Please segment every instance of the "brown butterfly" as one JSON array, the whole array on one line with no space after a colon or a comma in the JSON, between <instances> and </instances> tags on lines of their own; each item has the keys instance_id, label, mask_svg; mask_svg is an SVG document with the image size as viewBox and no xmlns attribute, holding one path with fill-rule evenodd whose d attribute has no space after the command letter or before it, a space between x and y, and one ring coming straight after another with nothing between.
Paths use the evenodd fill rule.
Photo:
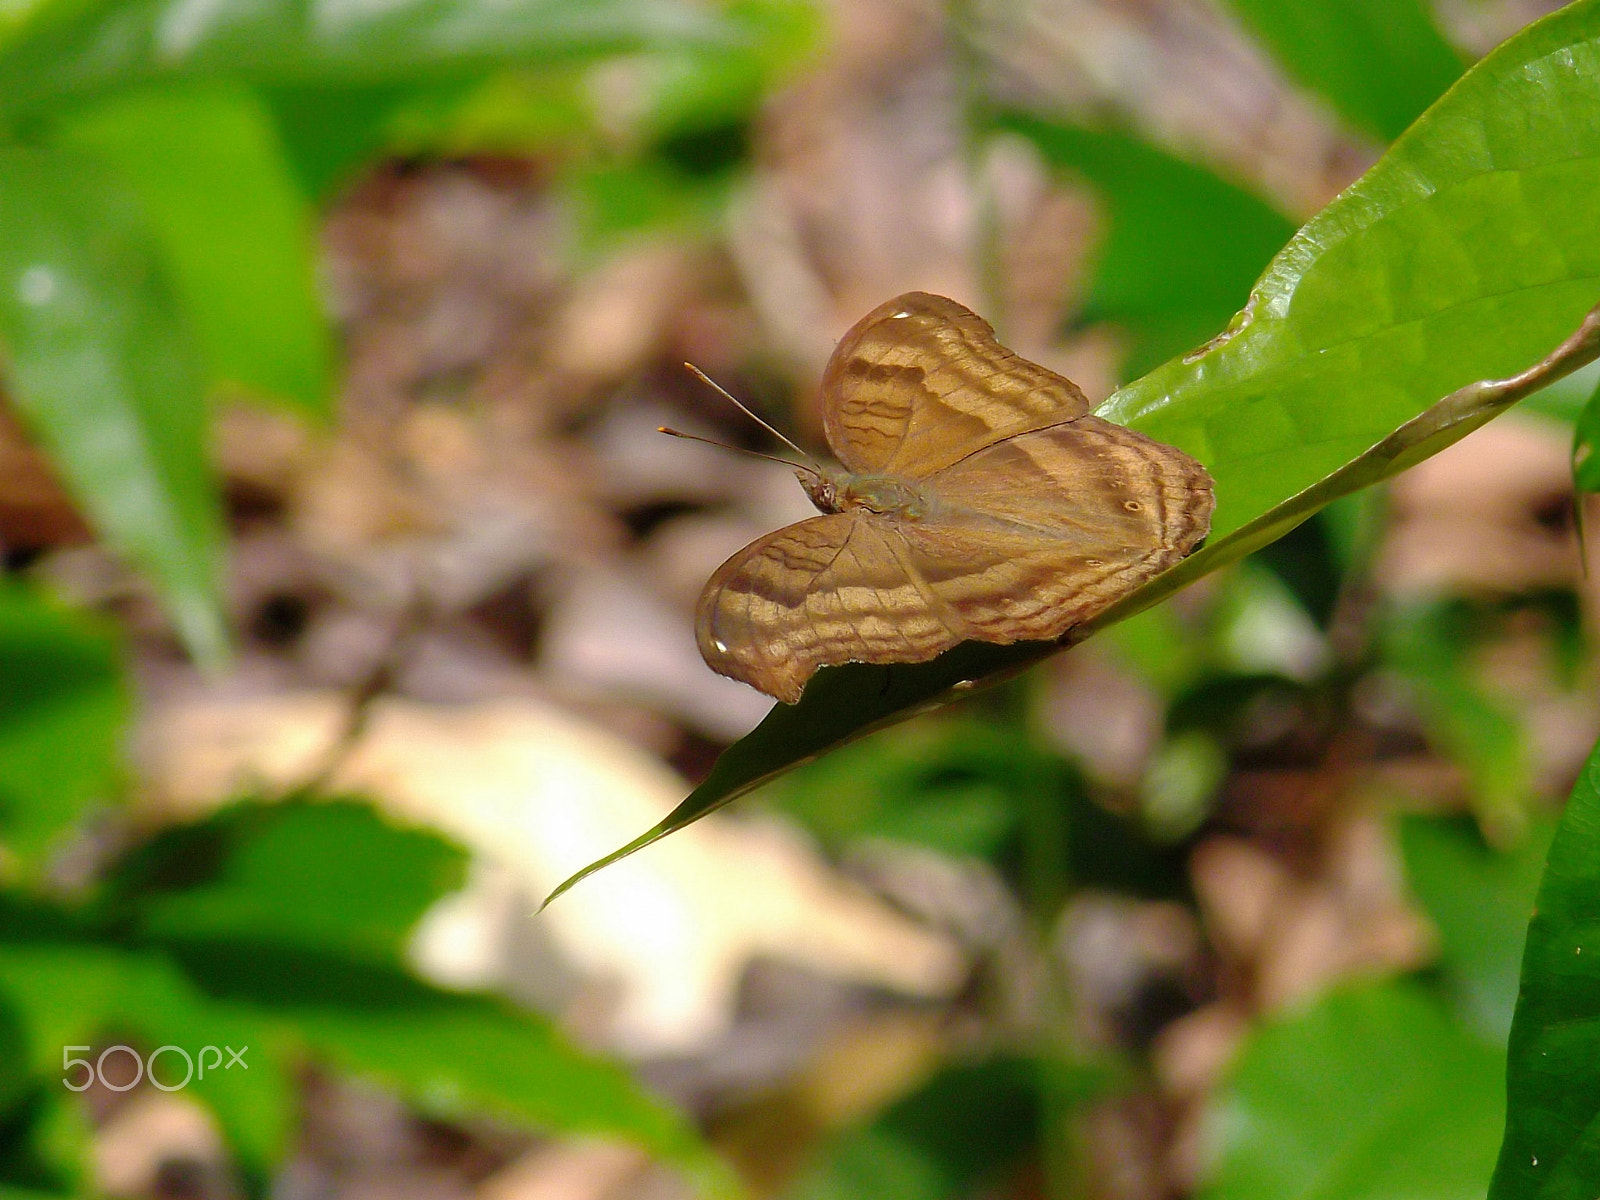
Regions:
<instances>
[{"instance_id":1,"label":"brown butterfly","mask_svg":"<svg viewBox=\"0 0 1600 1200\"><path fill-rule=\"evenodd\" d=\"M1076 384L1001 347L987 322L948 298L913 291L868 312L839 342L822 376L825 439L844 469L791 464L821 515L787 526L746 546L715 571L697 605L697 641L710 668L793 704L816 669L827 664L923 662L968 639L1003 644L1027 640L1054 640L1187 555L1207 534L1214 501L1211 479L1200 463L1178 450L1095 416Z\"/></svg>"}]
</instances>

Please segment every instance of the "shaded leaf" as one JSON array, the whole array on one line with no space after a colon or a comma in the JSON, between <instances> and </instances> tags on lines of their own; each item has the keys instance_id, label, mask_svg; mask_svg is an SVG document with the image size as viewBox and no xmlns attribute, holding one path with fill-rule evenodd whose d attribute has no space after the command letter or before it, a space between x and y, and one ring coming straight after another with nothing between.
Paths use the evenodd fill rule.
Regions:
<instances>
[{"instance_id":1,"label":"shaded leaf","mask_svg":"<svg viewBox=\"0 0 1600 1200\"><path fill-rule=\"evenodd\" d=\"M1125 132L1082 128L1019 113L999 117L998 127L1026 137L1054 168L1078 174L1103 194L1107 232L1097 249L1093 280L1079 322L1113 321L1127 328L1134 341L1125 369L1136 375L1210 337L1245 301L1260 272L1295 230L1292 223L1259 198L1203 168L1175 157Z\"/></svg>"},{"instance_id":2,"label":"shaded leaf","mask_svg":"<svg viewBox=\"0 0 1600 1200\"><path fill-rule=\"evenodd\" d=\"M1469 772L1473 806L1491 833L1516 836L1525 822L1527 802L1534 792L1533 754L1526 722L1509 697L1495 696L1484 684L1467 651L1483 638L1471 606L1459 600L1403 606L1389 616L1383 634L1383 658L1409 685L1429 738Z\"/></svg>"},{"instance_id":3,"label":"shaded leaf","mask_svg":"<svg viewBox=\"0 0 1600 1200\"><path fill-rule=\"evenodd\" d=\"M310 213L289 172L268 111L256 95L239 87L214 87L152 91L119 98L72 117L60 135L66 144L93 152L112 164L138 195L164 247L176 289L207 357L212 381L287 400L317 418L327 415L331 346L316 290Z\"/></svg>"},{"instance_id":4,"label":"shaded leaf","mask_svg":"<svg viewBox=\"0 0 1600 1200\"><path fill-rule=\"evenodd\" d=\"M709 233L728 196L731 179L727 173L700 178L655 155L598 164L572 174L567 181L568 198L580 218L580 249L597 256L628 236L645 231L675 228L690 236L697 232Z\"/></svg>"},{"instance_id":5,"label":"shaded leaf","mask_svg":"<svg viewBox=\"0 0 1600 1200\"><path fill-rule=\"evenodd\" d=\"M1600 492L1600 457L1595 452L1600 449L1600 383L1578 412L1574 424L1572 452L1572 472L1575 489L1585 492Z\"/></svg>"},{"instance_id":6,"label":"shaded leaf","mask_svg":"<svg viewBox=\"0 0 1600 1200\"><path fill-rule=\"evenodd\" d=\"M89 517L113 546L154 577L191 652L205 662L219 662L226 650L217 583L221 525L217 498L205 459L206 414L192 344L161 269L158 245L136 195L91 158L75 152L0 149L0 338L4 343L12 401L46 449Z\"/></svg>"},{"instance_id":7,"label":"shaded leaf","mask_svg":"<svg viewBox=\"0 0 1600 1200\"><path fill-rule=\"evenodd\" d=\"M335 950L372 961L401 962L407 939L428 906L463 882L464 853L430 832L394 828L367 805L334 801L232 805L202 823L166 830L125 865L116 884L146 935L164 941L235 939Z\"/></svg>"},{"instance_id":8,"label":"shaded leaf","mask_svg":"<svg viewBox=\"0 0 1600 1200\"><path fill-rule=\"evenodd\" d=\"M1553 829L1535 825L1518 846L1508 852L1487 847L1474 824L1408 816L1400 825L1400 842L1410 886L1438 930L1441 972L1459 1013L1493 1045L1503 1046L1511 1025L1529 916Z\"/></svg>"},{"instance_id":9,"label":"shaded leaf","mask_svg":"<svg viewBox=\"0 0 1600 1200\"><path fill-rule=\"evenodd\" d=\"M221 0L199 5L183 0L85 0L48 7L0 48L0 97L13 108L36 108L70 96L83 96L162 78L226 76L258 83L370 85L474 73L501 65L646 48L653 45L737 37L738 32L701 7L672 0L528 0L513 5L495 0L393 0L380 4L310 4L287 0Z\"/></svg>"},{"instance_id":10,"label":"shaded leaf","mask_svg":"<svg viewBox=\"0 0 1600 1200\"><path fill-rule=\"evenodd\" d=\"M847 1131L826 1144L785 1193L787 1200L936 1200L972 1194L980 1186L1000 1181L1006 1171L1015 1169L1036 1144L1042 1118L1038 1063L1020 1059L1000 1059L947 1068L863 1127Z\"/></svg>"},{"instance_id":11,"label":"shaded leaf","mask_svg":"<svg viewBox=\"0 0 1600 1200\"><path fill-rule=\"evenodd\" d=\"M1229 7L1264 41L1292 77L1327 100L1339 114L1359 128L1385 142L1394 139L1456 80L1462 69L1462 59L1442 35L1422 0L1228 0Z\"/></svg>"},{"instance_id":12,"label":"shaded leaf","mask_svg":"<svg viewBox=\"0 0 1600 1200\"><path fill-rule=\"evenodd\" d=\"M119 773L120 744L130 704L114 633L86 615L72 612L14 584L0 583L0 842L25 861L39 855L92 801L109 799Z\"/></svg>"},{"instance_id":13,"label":"shaded leaf","mask_svg":"<svg viewBox=\"0 0 1600 1200\"><path fill-rule=\"evenodd\" d=\"M177 1046L194 1060L198 1073L184 1089L211 1104L242 1161L257 1171L277 1160L285 1146L293 1113L293 1090L288 1065L270 1055L265 1027L253 1014L212 1004L164 955L85 940L0 943L0 998L19 1014L27 1031L32 1070L58 1092L66 1075L63 1047L91 1045L101 1052L116 1039L132 1040L142 1057L164 1045ZM220 1048L214 1057L219 1065L229 1062L221 1047L252 1047L243 1067L198 1072L198 1059L206 1045ZM172 1085L186 1076L183 1054L170 1051L158 1059L159 1078ZM73 1067L70 1080L79 1082L85 1068Z\"/></svg>"},{"instance_id":14,"label":"shaded leaf","mask_svg":"<svg viewBox=\"0 0 1600 1200\"><path fill-rule=\"evenodd\" d=\"M231 1056L184 1088L211 1105L247 1166L259 1172L281 1158L293 1116L294 1077L308 1056L391 1087L425 1111L449 1118L490 1117L551 1131L628 1139L682 1169L704 1194L735 1194L731 1177L684 1118L640 1088L624 1068L578 1050L545 1018L486 997L446 993L419 981L396 966L375 965L339 953L237 937L178 939L159 947L131 948L55 930L53 935L0 941L0 1005L17 1016L26 1036L28 1069L58 1090L63 1069L62 1046L128 1043L145 1055L163 1044L181 1047L196 1060L203 1046L245 1048L243 1066L229 1067ZM160 1060L161 1079L169 1084L183 1077L184 1056L171 1051Z\"/></svg>"},{"instance_id":15,"label":"shaded leaf","mask_svg":"<svg viewBox=\"0 0 1600 1200\"><path fill-rule=\"evenodd\" d=\"M1368 173L1299 232L1264 275L1244 313L1205 349L1169 363L1113 395L1100 413L1198 457L1214 477L1218 501L1210 542L1063 641L1072 642L1157 602L1199 576L1263 547L1333 500L1398 472L1457 440L1516 401L1600 355L1600 316L1590 317L1600 294L1600 80L1600 0L1582 0L1521 32L1477 65ZM725 752L703 784L657 827L575 876L554 893L840 743L1016 673L1063 646L1034 644L999 647L969 642L926 664L824 668L795 706L778 705L754 732Z\"/></svg>"},{"instance_id":16,"label":"shaded leaf","mask_svg":"<svg viewBox=\"0 0 1600 1200\"><path fill-rule=\"evenodd\" d=\"M28 1069L28 1045L26 1031L21 1020L10 1005L0 995L0 1131L12 1123L12 1119L21 1105L26 1101L35 1081ZM6 1139L4 1132L0 1132L0 1148Z\"/></svg>"},{"instance_id":17,"label":"shaded leaf","mask_svg":"<svg viewBox=\"0 0 1600 1200\"><path fill-rule=\"evenodd\" d=\"M1493 1163L1495 1131L1503 1115L1502 1074L1496 1052L1452 1021L1438 1005L1408 985L1380 984L1332 994L1257 1031L1247 1040L1207 1118L1212 1168L1198 1194L1206 1200L1286 1200L1336 1196L1343 1200L1386 1200L1398 1196L1445 1200L1480 1198Z\"/></svg>"},{"instance_id":18,"label":"shaded leaf","mask_svg":"<svg viewBox=\"0 0 1600 1200\"><path fill-rule=\"evenodd\" d=\"M860 838L884 838L924 845L949 855L993 855L1015 830L1019 817L1018 789L1039 781L1042 766L1059 786L1062 764L1019 744L1015 732L966 720L912 725L862 741L786 777L765 797L799 819L833 846Z\"/></svg>"},{"instance_id":19,"label":"shaded leaf","mask_svg":"<svg viewBox=\"0 0 1600 1200\"><path fill-rule=\"evenodd\" d=\"M400 82L352 86L333 84L280 85L262 88L263 99L272 112L288 163L302 190L315 201L325 201L367 161L392 146L396 115L439 94L457 101L468 85L455 80L424 86Z\"/></svg>"},{"instance_id":20,"label":"shaded leaf","mask_svg":"<svg viewBox=\"0 0 1600 1200\"><path fill-rule=\"evenodd\" d=\"M1523 955L1520 994L1510 1033L1507 1064L1508 1108L1504 1140L1489 1195L1491 1200L1539 1197L1546 1200L1593 1196L1600 1187L1600 975L1600 800L1600 750L1598 746L1584 765L1551 845Z\"/></svg>"},{"instance_id":21,"label":"shaded leaf","mask_svg":"<svg viewBox=\"0 0 1600 1200\"><path fill-rule=\"evenodd\" d=\"M800 819L831 848L859 839L880 838L924 846L952 856L983 856L1025 882L1024 823L1041 808L1052 814L1056 845L1032 849L1050 855L1075 885L1110 888L1139 895L1171 896L1180 885L1182 857L1170 847L1154 843L1138 824L1095 803L1073 764L1018 737L1016 730L967 718L907 724L866 738L784 777L759 798ZM1045 830L1028 826L1027 838L1050 836Z\"/></svg>"},{"instance_id":22,"label":"shaded leaf","mask_svg":"<svg viewBox=\"0 0 1600 1200\"><path fill-rule=\"evenodd\" d=\"M732 1194L731 1177L683 1117L645 1092L624 1068L578 1050L542 1015L519 1011L488 997L443 992L393 968L300 948L230 939L205 943L188 940L172 947L173 954L206 993L230 1010L241 1008L272 1024L280 1037L325 1061L394 1089L425 1110L441 1117L488 1116L566 1133L613 1136L632 1141L684 1170L705 1194Z\"/></svg>"}]
</instances>

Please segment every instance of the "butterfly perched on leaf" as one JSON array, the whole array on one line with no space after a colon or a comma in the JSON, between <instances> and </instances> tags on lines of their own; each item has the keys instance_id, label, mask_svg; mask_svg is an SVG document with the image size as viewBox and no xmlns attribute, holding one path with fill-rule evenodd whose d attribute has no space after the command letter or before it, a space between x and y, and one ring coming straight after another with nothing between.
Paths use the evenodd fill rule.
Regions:
<instances>
[{"instance_id":1,"label":"butterfly perched on leaf","mask_svg":"<svg viewBox=\"0 0 1600 1200\"><path fill-rule=\"evenodd\" d=\"M912 291L865 315L839 340L821 384L826 439L840 467L792 464L820 514L763 536L734 555L713 574L699 601L695 632L708 666L790 704L819 667L848 663L922 662L968 640L996 643L1055 640L1189 554L1207 534L1215 499L1211 479L1199 462L1173 447L1092 415L1086 398L1073 382L1002 347L986 321L945 297Z\"/></svg>"}]
</instances>

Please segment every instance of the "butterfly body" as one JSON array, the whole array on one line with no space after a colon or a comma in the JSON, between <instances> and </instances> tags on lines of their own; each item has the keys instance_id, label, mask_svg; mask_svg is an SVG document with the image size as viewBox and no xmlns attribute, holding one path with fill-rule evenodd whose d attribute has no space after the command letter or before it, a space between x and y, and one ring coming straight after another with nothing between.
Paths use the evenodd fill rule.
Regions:
<instances>
[{"instance_id":1,"label":"butterfly body","mask_svg":"<svg viewBox=\"0 0 1600 1200\"><path fill-rule=\"evenodd\" d=\"M698 645L712 668L792 704L818 666L850 662L923 662L967 639L1002 643L1055 639L1186 555L1206 535L1213 504L1210 477L1192 457L1090 414L1086 399L1073 383L1004 349L981 318L946 298L909 292L870 312L842 338L823 377L825 433L842 467L802 471L799 479L821 514L758 539L718 568L702 595L697 615Z\"/></svg>"},{"instance_id":2,"label":"butterfly body","mask_svg":"<svg viewBox=\"0 0 1600 1200\"><path fill-rule=\"evenodd\" d=\"M856 475L823 467L815 473L797 472L797 477L819 511L826 514L846 512L858 508L882 515L890 515L906 520L919 520L928 515L930 508L927 496L912 482L895 476L873 475Z\"/></svg>"}]
</instances>

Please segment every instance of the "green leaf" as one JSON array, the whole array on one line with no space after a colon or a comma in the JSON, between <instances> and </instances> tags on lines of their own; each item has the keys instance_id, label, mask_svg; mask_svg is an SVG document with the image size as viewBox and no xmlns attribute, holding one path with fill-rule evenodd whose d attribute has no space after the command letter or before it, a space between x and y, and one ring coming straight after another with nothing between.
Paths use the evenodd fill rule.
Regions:
<instances>
[{"instance_id":1,"label":"green leaf","mask_svg":"<svg viewBox=\"0 0 1600 1200\"><path fill-rule=\"evenodd\" d=\"M95 161L76 152L0 149L0 338L7 356L10 396L93 521L116 549L153 575L189 648L203 662L220 662L227 647L217 583L222 520L205 456L206 413L191 343L162 274L156 241L136 196Z\"/></svg>"},{"instance_id":2,"label":"green leaf","mask_svg":"<svg viewBox=\"0 0 1600 1200\"><path fill-rule=\"evenodd\" d=\"M528 0L515 4L492 0L393 0L380 4L310 4L288 0L219 0L199 6L186 0L83 0L51 6L0 49L0 96L10 108L37 109L61 100L173 77L230 77L257 83L370 85L472 74L499 66L648 48L655 45L725 39L738 33L702 7L673 0Z\"/></svg>"},{"instance_id":3,"label":"green leaf","mask_svg":"<svg viewBox=\"0 0 1600 1200\"><path fill-rule=\"evenodd\" d=\"M1600 927L1600 749L1598 745L1581 771L1551 845L1523 955L1520 994L1511 1028L1508 1053L1508 1108L1504 1140L1489 1197L1498 1200L1538 1197L1545 1200L1593 1196L1600 1185L1600 939L1595 936Z\"/></svg>"},{"instance_id":4,"label":"green leaf","mask_svg":"<svg viewBox=\"0 0 1600 1200\"><path fill-rule=\"evenodd\" d=\"M1437 401L1479 380L1506 380L1546 359L1600 300L1600 224L1592 220L1600 189L1600 5L1584 0L1521 32L1480 63L1368 173L1299 232L1264 275L1243 314L1203 352L1173 361L1116 394L1101 412L1200 456L1218 481L1218 508L1211 546L1354 462L1409 425L1413 434L1384 468L1390 473L1457 439L1504 407L1471 393L1416 427ZM1532 382L1539 387L1594 356L1590 345Z\"/></svg>"},{"instance_id":5,"label":"green leaf","mask_svg":"<svg viewBox=\"0 0 1600 1200\"><path fill-rule=\"evenodd\" d=\"M25 861L35 858L94 801L109 799L119 775L120 747L130 704L114 632L83 614L75 613L17 585L0 582L0 842Z\"/></svg>"},{"instance_id":6,"label":"green leaf","mask_svg":"<svg viewBox=\"0 0 1600 1200\"><path fill-rule=\"evenodd\" d=\"M1199 457L1214 477L1218 502L1209 544L1058 644L963 645L927 664L824 668L798 704L777 706L754 732L725 752L702 785L659 825L563 884L552 899L585 875L682 827L790 768L857 736L1010 676L1068 644L1159 601L1194 579L1269 543L1339 496L1372 484L1442 449L1528 394L1600 355L1600 316L1587 318L1600 299L1600 0L1582 0L1521 32L1477 65L1364 176L1300 231L1269 268L1231 328L1201 350L1169 363L1113 395L1100 413Z\"/></svg>"},{"instance_id":7,"label":"green leaf","mask_svg":"<svg viewBox=\"0 0 1600 1200\"><path fill-rule=\"evenodd\" d=\"M329 801L234 805L195 825L167 830L132 856L109 882L108 924L130 928L181 967L182 987L163 999L154 988L110 983L116 955L91 987L60 985L68 996L80 995L103 1024L107 1009L150 1037L192 1049L198 1044L252 1045L251 1078L262 1066L285 1078L307 1054L386 1084L430 1112L453 1117L486 1115L563 1132L625 1137L677 1164L709 1192L726 1186L726 1174L685 1120L643 1092L624 1070L575 1049L546 1019L481 996L446 993L417 980L403 967L403 951L422 911L463 879L464 855L431 833L392 827L367 805ZM247 1121L276 1094L225 1071L213 1078L207 1098L230 1125ZM251 1145L258 1161L281 1141L282 1125L265 1122L272 1143ZM69 976L84 965L69 960L56 968Z\"/></svg>"},{"instance_id":8,"label":"green leaf","mask_svg":"<svg viewBox=\"0 0 1600 1200\"><path fill-rule=\"evenodd\" d=\"M1493 1163L1495 1133L1502 1116L1502 1075L1496 1052L1458 1026L1434 1002L1407 985L1380 984L1332 994L1255 1032L1243 1046L1226 1086L1212 1104L1208 1129L1212 1166L1198 1194L1204 1200L1289 1200L1337 1197L1341 1200L1391 1200L1399 1196L1431 1200L1474 1200L1481 1197Z\"/></svg>"},{"instance_id":9,"label":"green leaf","mask_svg":"<svg viewBox=\"0 0 1600 1200\"><path fill-rule=\"evenodd\" d=\"M833 847L858 838L883 838L923 845L949 855L993 856L1017 826L1021 804L1016 793L1029 784L1058 784L1062 764L1020 743L1016 731L972 721L928 721L867 739L790 775L763 796L803 822Z\"/></svg>"},{"instance_id":10,"label":"green leaf","mask_svg":"<svg viewBox=\"0 0 1600 1200\"><path fill-rule=\"evenodd\" d=\"M185 939L165 949L131 949L43 928L37 937L17 937L47 923L35 920L0 940L0 1006L17 1015L27 1038L26 1066L56 1090L63 1075L63 1046L94 1045L98 1051L119 1038L146 1057L163 1044L186 1050L198 1069L184 1089L210 1103L247 1166L260 1172L281 1157L293 1117L294 1077L308 1055L391 1087L429 1113L452 1118L487 1116L569 1134L629 1139L682 1169L705 1194L735 1195L731 1177L684 1118L642 1090L625 1069L575 1049L546 1018L484 997L447 993L421 983L397 967L376 965L341 954L242 938ZM170 1051L159 1057L159 1078L171 1086L185 1077L185 1055ZM223 1049L200 1076L200 1051L209 1045ZM231 1066L227 1047L243 1051L243 1065Z\"/></svg>"},{"instance_id":11,"label":"green leaf","mask_svg":"<svg viewBox=\"0 0 1600 1200\"><path fill-rule=\"evenodd\" d=\"M1038 1064L1027 1060L1006 1058L945 1069L864 1127L850 1130L828 1142L785 1193L786 1200L940 1200L973 1194L976 1189L1002 1181L1005 1171L1016 1169L1036 1143L1042 1119Z\"/></svg>"},{"instance_id":12,"label":"green leaf","mask_svg":"<svg viewBox=\"0 0 1600 1200\"><path fill-rule=\"evenodd\" d=\"M1600 446L1600 384L1597 384L1589 399L1583 405L1574 424L1572 452L1572 471L1575 488L1584 492L1600 492L1600 456L1595 455Z\"/></svg>"},{"instance_id":13,"label":"green leaf","mask_svg":"<svg viewBox=\"0 0 1600 1200\"><path fill-rule=\"evenodd\" d=\"M1434 24L1428 6L1418 0L1227 0L1235 13L1268 45L1291 76L1330 102L1336 111L1355 126L1386 142L1394 139L1460 76L1463 61Z\"/></svg>"},{"instance_id":14,"label":"green leaf","mask_svg":"<svg viewBox=\"0 0 1600 1200\"><path fill-rule=\"evenodd\" d=\"M644 84L645 98L641 122L654 141L680 132L741 124L750 118L784 77L814 55L824 45L823 13L812 0L728 0L720 12L739 32L737 40L689 42L663 47L646 69Z\"/></svg>"},{"instance_id":15,"label":"green leaf","mask_svg":"<svg viewBox=\"0 0 1600 1200\"><path fill-rule=\"evenodd\" d=\"M297 1024L310 1041L340 1067L392 1087L430 1113L441 1117L488 1116L572 1134L625 1137L684 1170L703 1194L728 1195L737 1191L729 1171L706 1147L686 1119L646 1093L624 1069L575 1049L541 1016L514 1012L497 1002L469 997L446 997L430 1003L407 1003L368 1012L342 1007L300 1013Z\"/></svg>"},{"instance_id":16,"label":"green leaf","mask_svg":"<svg viewBox=\"0 0 1600 1200\"><path fill-rule=\"evenodd\" d=\"M327 416L331 347L316 291L311 216L287 166L268 110L258 97L243 88L214 86L144 92L115 99L72 116L58 136L67 145L92 152L111 163L137 194L164 247L176 289L205 352L213 382L288 400L317 419Z\"/></svg>"},{"instance_id":17,"label":"green leaf","mask_svg":"<svg viewBox=\"0 0 1600 1200\"><path fill-rule=\"evenodd\" d=\"M1025 136L1054 168L1080 175L1102 194L1108 231L1098 248L1093 282L1079 322L1111 321L1125 326L1134 339L1126 369L1138 374L1208 338L1242 305L1260 272L1294 231L1292 223L1259 198L1199 166L1192 165L1124 132L1076 127L1021 114L1000 116L996 127Z\"/></svg>"},{"instance_id":18,"label":"green leaf","mask_svg":"<svg viewBox=\"0 0 1600 1200\"><path fill-rule=\"evenodd\" d=\"M234 804L200 824L166 830L126 864L116 885L146 936L162 941L244 940L338 951L361 959L398 964L415 924L434 901L462 884L465 854L431 832L392 827L367 804L288 801L269 804Z\"/></svg>"},{"instance_id":19,"label":"green leaf","mask_svg":"<svg viewBox=\"0 0 1600 1200\"><path fill-rule=\"evenodd\" d=\"M730 179L727 173L699 178L652 154L634 159L597 164L573 173L566 183L570 200L579 217L581 250L597 255L611 249L630 235L652 230L679 229L684 236L711 232L729 192Z\"/></svg>"},{"instance_id":20,"label":"green leaf","mask_svg":"<svg viewBox=\"0 0 1600 1200\"><path fill-rule=\"evenodd\" d=\"M1509 853L1488 847L1475 827L1469 823L1411 816L1400 822L1399 840L1410 885L1439 932L1440 967L1448 993L1460 1015L1494 1046L1505 1045L1515 1004L1528 919L1553 828L1538 825Z\"/></svg>"},{"instance_id":21,"label":"green leaf","mask_svg":"<svg viewBox=\"0 0 1600 1200\"><path fill-rule=\"evenodd\" d=\"M319 203L328 200L366 161L392 146L396 114L438 94L456 99L466 85L453 81L423 86L394 83L354 86L336 84L282 85L262 89L263 100L271 110L288 163L303 192Z\"/></svg>"},{"instance_id":22,"label":"green leaf","mask_svg":"<svg viewBox=\"0 0 1600 1200\"><path fill-rule=\"evenodd\" d=\"M1524 824L1527 805L1535 790L1530 735L1523 718L1509 698L1496 696L1485 687L1468 651L1484 639L1477 613L1470 604L1457 600L1407 605L1389 614L1382 635L1384 660L1408 682L1430 739L1467 770L1471 781L1473 804L1481 820L1494 833L1516 835Z\"/></svg>"},{"instance_id":23,"label":"green leaf","mask_svg":"<svg viewBox=\"0 0 1600 1200\"><path fill-rule=\"evenodd\" d=\"M21 1015L29 1035L30 1066L56 1092L69 1075L65 1057L90 1057L63 1048L90 1045L103 1052L113 1038L134 1039L133 1049L145 1059L162 1045L179 1048L157 1056L157 1077L168 1086L186 1078L185 1054L197 1074L181 1088L212 1104L245 1164L259 1170L280 1157L286 1142L293 1110L289 1064L274 1060L268 1051L265 1026L253 1014L213 1003L162 955L85 941L0 942L0 997ZM217 1064L229 1062L222 1047L253 1047L255 1055L245 1054L246 1069L197 1070L206 1046L218 1047ZM78 1082L87 1068L70 1067L70 1080ZM120 1051L109 1062L127 1057Z\"/></svg>"},{"instance_id":24,"label":"green leaf","mask_svg":"<svg viewBox=\"0 0 1600 1200\"><path fill-rule=\"evenodd\" d=\"M51 1090L38 1086L27 1103L0 1131L0 1197L12 1200L77 1200L92 1195L90 1154L95 1134L84 1105L64 1089Z\"/></svg>"},{"instance_id":25,"label":"green leaf","mask_svg":"<svg viewBox=\"0 0 1600 1200\"><path fill-rule=\"evenodd\" d=\"M34 1081L28 1069L28 1040L21 1019L0 994L0 1130L12 1123L17 1111L29 1097ZM0 1148L4 1145L6 1134L0 1131Z\"/></svg>"},{"instance_id":26,"label":"green leaf","mask_svg":"<svg viewBox=\"0 0 1600 1200\"><path fill-rule=\"evenodd\" d=\"M779 81L812 52L820 40L820 14L812 0L730 0L717 6L717 37L650 40L647 48L622 62L574 57L527 66L514 60L486 78L399 82L390 84L273 87L268 94L299 174L313 195L325 196L361 159L382 148L405 155L540 154L593 167L589 159L597 150L651 152L685 167L684 146L744 158L744 128ZM619 70L626 74L629 101L625 115L611 102ZM681 179L667 183L682 190Z\"/></svg>"},{"instance_id":27,"label":"green leaf","mask_svg":"<svg viewBox=\"0 0 1600 1200\"><path fill-rule=\"evenodd\" d=\"M305 1052L394 1089L424 1110L442 1117L487 1116L570 1134L614 1136L630 1140L683 1169L704 1193L730 1194L731 1177L684 1118L646 1093L623 1068L578 1050L545 1018L486 997L442 992L397 969L298 947L231 939L173 944L172 953L204 991L220 1003L252 1012Z\"/></svg>"}]
</instances>

